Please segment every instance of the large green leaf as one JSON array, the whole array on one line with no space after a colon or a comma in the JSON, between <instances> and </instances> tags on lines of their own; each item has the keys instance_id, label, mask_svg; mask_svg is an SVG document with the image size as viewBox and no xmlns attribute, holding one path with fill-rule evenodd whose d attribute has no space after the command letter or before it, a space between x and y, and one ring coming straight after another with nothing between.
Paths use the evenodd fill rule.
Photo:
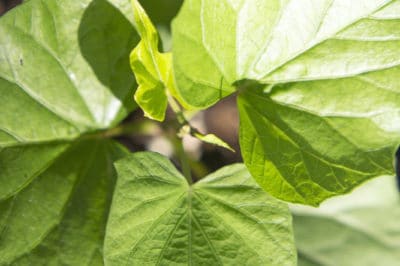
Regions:
<instances>
[{"instance_id":1,"label":"large green leaf","mask_svg":"<svg viewBox=\"0 0 400 266\"><path fill-rule=\"evenodd\" d=\"M17 194L5 200L0 203L0 265L102 265L102 250L105 227L115 181L115 172L112 163L126 153L118 144L111 141L103 140L91 140L78 142L62 155L49 167L38 176L26 187Z\"/></svg>"},{"instance_id":2,"label":"large green leaf","mask_svg":"<svg viewBox=\"0 0 400 266\"><path fill-rule=\"evenodd\" d=\"M130 23L110 4L103 0L88 1L64 4L63 1L37 1L29 2L11 11L0 20L0 79L1 101L0 108L2 114L0 122L2 134L0 138L1 142L41 141L73 137L84 131L108 127L119 122L132 106L123 105L130 97L134 84L133 76L129 74L129 62L126 56L137 41L137 37ZM97 19L99 14L103 18L100 23ZM50 129L45 125L51 124Z\"/></svg>"},{"instance_id":3,"label":"large green leaf","mask_svg":"<svg viewBox=\"0 0 400 266\"><path fill-rule=\"evenodd\" d=\"M80 1L53 0L49 1L32 0L16 8L0 18L0 215L0 264L42 265L47 263L54 264L82 265L101 262L102 239L113 183L113 161L122 155L121 148L115 143L100 139L101 134L97 132L116 125L134 108L132 96L135 84L129 65L129 52L139 39L132 25L116 6L119 0L108 2L104 0Z\"/></svg>"},{"instance_id":4,"label":"large green leaf","mask_svg":"<svg viewBox=\"0 0 400 266\"><path fill-rule=\"evenodd\" d=\"M65 150L70 142L85 133L109 127L120 121L133 106L125 102L132 101L130 95L133 89L134 81L130 74L128 57L130 49L137 41L137 37L132 26L116 8L106 1L98 0L67 4L62 1L46 1L32 0L10 12L0 20L0 100L0 164L2 168L0 172L0 198L12 196L44 170ZM96 22L99 15L103 18L101 22ZM127 37L121 39L120 34Z\"/></svg>"},{"instance_id":5,"label":"large green leaf","mask_svg":"<svg viewBox=\"0 0 400 266\"><path fill-rule=\"evenodd\" d=\"M253 176L263 188L272 194L285 200L316 205L328 197L344 193L368 179L385 174L391 174L394 150L400 139L398 125L394 123L393 118L400 115L399 110L393 109L400 101L400 94L392 91L381 91L361 81L343 79L335 81L316 81L290 84L275 88L270 92L265 92L261 89L246 92L241 95L238 102L241 120L240 139L243 157ZM362 102L353 98L356 94L367 94Z\"/></svg>"},{"instance_id":6,"label":"large green leaf","mask_svg":"<svg viewBox=\"0 0 400 266\"><path fill-rule=\"evenodd\" d=\"M292 237L291 218L284 203L278 201L268 195L257 186L243 165L238 164L225 167L192 186L188 185L185 179L166 158L154 153L136 153L121 160L116 163L118 178L107 228L105 244L105 260L107 265L295 265L296 259Z\"/></svg>"},{"instance_id":7,"label":"large green leaf","mask_svg":"<svg viewBox=\"0 0 400 266\"><path fill-rule=\"evenodd\" d=\"M332 0L243 0L237 1L187 0L173 24L175 70L180 92L188 102L202 108L216 102L220 97L233 92L232 83L245 79L255 80L264 83L273 84L291 81L300 81L314 79L328 79L353 76L361 73L389 68L399 64L399 30L400 4L398 0L378 0L356 1ZM205 90L192 89L199 86Z\"/></svg>"},{"instance_id":8,"label":"large green leaf","mask_svg":"<svg viewBox=\"0 0 400 266\"><path fill-rule=\"evenodd\" d=\"M372 180L351 194L326 201L317 209L301 206L293 206L292 210L294 214L294 228L299 257L299 266L317 265L319 266L332 265L352 266L356 265L371 266L377 265L394 266L399 264L400 258L400 229L399 225L400 217L399 195L393 177L383 177Z\"/></svg>"},{"instance_id":9,"label":"large green leaf","mask_svg":"<svg viewBox=\"0 0 400 266\"><path fill-rule=\"evenodd\" d=\"M380 0L356 1L332 0L287 0L235 1L187 0L173 26L175 71L180 95L190 104L203 109L234 91L233 83L240 88L239 105L241 120L241 147L245 163L260 185L273 195L284 200L316 205L328 197L347 192L362 182L374 176L392 173L391 157L400 137L400 1Z\"/></svg>"}]
</instances>

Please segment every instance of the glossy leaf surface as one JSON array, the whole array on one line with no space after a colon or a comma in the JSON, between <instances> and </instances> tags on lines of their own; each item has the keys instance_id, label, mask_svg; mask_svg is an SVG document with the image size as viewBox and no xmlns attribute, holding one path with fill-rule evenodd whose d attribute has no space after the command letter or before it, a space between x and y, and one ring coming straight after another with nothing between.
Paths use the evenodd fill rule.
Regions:
<instances>
[{"instance_id":1,"label":"glossy leaf surface","mask_svg":"<svg viewBox=\"0 0 400 266\"><path fill-rule=\"evenodd\" d=\"M201 180L193 186L189 186L184 178L165 157L154 153L135 153L117 162L118 179L111 209L110 218L107 228L105 247L105 258L108 265L219 265L295 265L296 261L292 236L291 221L286 205L269 196L256 185L243 165L233 165L225 167Z\"/></svg>"},{"instance_id":2,"label":"glossy leaf surface","mask_svg":"<svg viewBox=\"0 0 400 266\"><path fill-rule=\"evenodd\" d=\"M300 266L323 265L341 265L345 266L362 265L368 266L379 265L396 266L400 259L400 234L399 221L400 217L399 194L396 188L394 177L380 177L369 182L357 189L352 194L331 199L325 202L317 209L299 206L293 206L295 236L298 250Z\"/></svg>"},{"instance_id":3,"label":"glossy leaf surface","mask_svg":"<svg viewBox=\"0 0 400 266\"><path fill-rule=\"evenodd\" d=\"M400 2L387 0L349 1L336 0L262 1L245 0L235 1L187 0L173 25L175 70L180 94L190 104L202 109L235 91L235 84L239 89L239 106L241 118L241 134L240 139L244 160L257 182L271 194L287 201L316 205L328 197L347 192L362 182L372 177L393 172L391 162L394 150L400 139L400 30Z\"/></svg>"}]
</instances>

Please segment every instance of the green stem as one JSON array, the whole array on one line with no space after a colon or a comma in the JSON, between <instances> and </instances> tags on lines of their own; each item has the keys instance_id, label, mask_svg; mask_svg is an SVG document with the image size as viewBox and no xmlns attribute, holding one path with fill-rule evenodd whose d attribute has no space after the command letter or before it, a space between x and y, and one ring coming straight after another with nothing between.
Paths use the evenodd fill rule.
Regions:
<instances>
[{"instance_id":1,"label":"green stem","mask_svg":"<svg viewBox=\"0 0 400 266\"><path fill-rule=\"evenodd\" d=\"M179 158L182 170L182 172L185 177L190 185L193 183L191 172L191 169L189 159L186 154L184 150L183 143L182 139L178 138L175 138L174 144L176 153Z\"/></svg>"},{"instance_id":2,"label":"green stem","mask_svg":"<svg viewBox=\"0 0 400 266\"><path fill-rule=\"evenodd\" d=\"M173 137L172 141L174 145L176 154L179 158L183 174L187 180L189 184L193 184L193 179L192 179L190 163L189 159L186 154L183 145L183 141L182 137L184 136L177 137L176 132ZM184 116L182 108L180 106L173 97L173 96L168 93L168 102L171 108L175 114L176 115L176 119L178 123L178 127L177 132L179 132L184 125L189 125L189 123Z\"/></svg>"},{"instance_id":3,"label":"green stem","mask_svg":"<svg viewBox=\"0 0 400 266\"><path fill-rule=\"evenodd\" d=\"M168 102L171 108L176 115L177 120L181 127L187 124L189 124L184 115L182 109L173 97L173 96L168 93L167 98L168 96Z\"/></svg>"}]
</instances>

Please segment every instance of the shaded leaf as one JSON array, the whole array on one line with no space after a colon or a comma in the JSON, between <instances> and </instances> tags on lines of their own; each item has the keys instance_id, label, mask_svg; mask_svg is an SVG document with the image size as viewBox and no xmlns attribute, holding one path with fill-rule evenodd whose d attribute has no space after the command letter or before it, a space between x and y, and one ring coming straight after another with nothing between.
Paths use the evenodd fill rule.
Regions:
<instances>
[{"instance_id":1,"label":"shaded leaf","mask_svg":"<svg viewBox=\"0 0 400 266\"><path fill-rule=\"evenodd\" d=\"M134 89L135 83L130 71L128 54L139 38L133 27L121 12L113 6L118 0L111 2L100 0L72 2L68 1L48 1L32 0L8 12L0 21L0 142L0 265L59 264L78 265L102 264L102 248L104 229L114 182L113 161L121 157L125 152L118 144L108 140L101 140L97 132L113 126L122 120L135 106L130 96Z\"/></svg>"},{"instance_id":2,"label":"shaded leaf","mask_svg":"<svg viewBox=\"0 0 400 266\"><path fill-rule=\"evenodd\" d=\"M18 7L0 19L0 33L5 37L0 39L0 101L0 163L2 170L0 174L1 187L0 192L0 199L11 196L25 186L49 166L69 145L71 141L86 133L105 128L119 122L132 108L132 104L124 105L125 100L134 85L133 78L129 76L129 63L126 57L136 35L132 26L121 13L106 1L100 0L69 4L65 11L63 2L33 0ZM121 64L125 60L125 70L120 73L101 70L103 78L108 78L108 83L104 84L98 80L95 74L99 71L96 65L92 70L92 63L104 68L114 66L109 62L104 63L104 57L116 64ZM96 54L97 60L87 50L88 45L95 51L103 50L105 54ZM91 23L100 13L104 20L99 24ZM107 43L104 43L106 32L116 31L107 37ZM128 38L122 42L119 36L122 32ZM111 30L112 25L118 25L119 31ZM117 53L107 48L121 48ZM96 40L97 46L91 46ZM114 71L124 70L120 67ZM68 25L63 22L71 21ZM119 83L113 82L117 78Z\"/></svg>"},{"instance_id":3,"label":"shaded leaf","mask_svg":"<svg viewBox=\"0 0 400 266\"><path fill-rule=\"evenodd\" d=\"M163 25L166 27L171 27L169 25L178 12L184 0L138 0L153 20L156 25Z\"/></svg>"},{"instance_id":4,"label":"shaded leaf","mask_svg":"<svg viewBox=\"0 0 400 266\"><path fill-rule=\"evenodd\" d=\"M79 142L73 145L68 151L64 153L16 195L0 202L0 265L92 265L93 261L102 262L102 248L106 222L115 180L114 170L112 165L113 161L124 155L125 151L117 144L111 141L96 140ZM98 265L103 263L93 263Z\"/></svg>"}]
</instances>

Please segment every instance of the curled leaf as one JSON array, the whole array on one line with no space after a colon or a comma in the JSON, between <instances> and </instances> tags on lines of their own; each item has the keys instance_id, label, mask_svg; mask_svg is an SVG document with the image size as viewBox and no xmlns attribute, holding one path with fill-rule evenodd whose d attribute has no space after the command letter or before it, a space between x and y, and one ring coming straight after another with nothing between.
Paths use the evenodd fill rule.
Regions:
<instances>
[{"instance_id":1,"label":"curled leaf","mask_svg":"<svg viewBox=\"0 0 400 266\"><path fill-rule=\"evenodd\" d=\"M159 41L158 33L148 16L137 0L132 0L132 4L134 15L135 27L141 38L140 42L132 51L130 55L130 63L138 84L138 88L134 96L135 100L144 112L146 117L159 121L163 121L165 117L165 113L168 105L168 95L172 95L181 102L180 98L177 93L172 66L172 55L169 53L160 53L158 49Z\"/></svg>"}]
</instances>

